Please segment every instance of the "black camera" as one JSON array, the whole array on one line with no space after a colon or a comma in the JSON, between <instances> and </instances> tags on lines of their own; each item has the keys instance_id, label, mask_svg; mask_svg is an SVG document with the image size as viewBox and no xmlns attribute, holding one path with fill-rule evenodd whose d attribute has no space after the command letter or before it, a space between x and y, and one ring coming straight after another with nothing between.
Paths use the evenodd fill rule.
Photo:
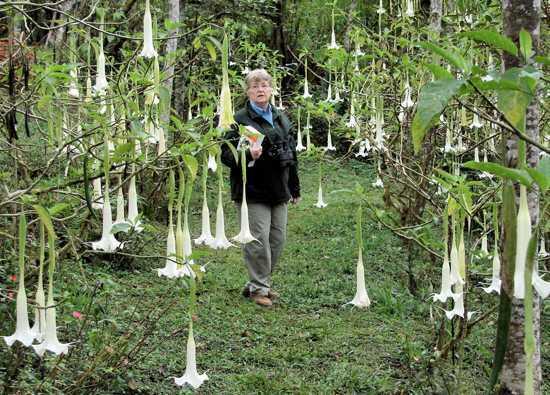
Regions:
<instances>
[{"instance_id":1,"label":"black camera","mask_svg":"<svg viewBox=\"0 0 550 395\"><path fill-rule=\"evenodd\" d=\"M267 154L271 159L279 163L279 166L282 168L289 166L296 164L295 163L293 152L288 143L289 142L280 142L282 143L273 144L268 151Z\"/></svg>"}]
</instances>

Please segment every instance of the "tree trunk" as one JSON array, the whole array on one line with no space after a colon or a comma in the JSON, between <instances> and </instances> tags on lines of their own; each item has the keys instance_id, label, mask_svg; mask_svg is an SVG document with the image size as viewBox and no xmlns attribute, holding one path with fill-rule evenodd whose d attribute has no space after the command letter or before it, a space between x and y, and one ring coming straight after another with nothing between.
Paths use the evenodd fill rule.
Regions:
<instances>
[{"instance_id":1,"label":"tree trunk","mask_svg":"<svg viewBox=\"0 0 550 395\"><path fill-rule=\"evenodd\" d=\"M502 277L503 281L502 290L511 300L511 315L505 355L500 380L501 385L499 391L503 394L520 394L524 392L525 380L524 323L524 307L523 300L513 298L513 272L509 270L502 270ZM502 5L504 33L515 42L519 42L519 33L522 28L528 31L532 37L534 50L538 48L539 39L541 6L540 0L503 0ZM533 298L535 343L534 364L534 394L541 394L542 379L540 349L541 351L540 324L540 298L535 291ZM539 141L539 105L536 97L527 109L526 120L526 134L535 141ZM518 138L511 134L506 136L503 155L506 166L515 167L518 161ZM532 226L538 222L539 212L539 189L535 186L529 189L528 200ZM531 145L527 145L527 159L529 167L536 167L538 161L539 149ZM522 59L505 53L504 64L506 69L521 65ZM503 253L503 269L515 264ZM502 246L506 245L509 236L503 231Z\"/></svg>"},{"instance_id":2,"label":"tree trunk","mask_svg":"<svg viewBox=\"0 0 550 395\"><path fill-rule=\"evenodd\" d=\"M353 21L355 15L355 11L357 7L357 0L352 0L348 8L347 13L348 18L347 18L345 30L344 35L344 46L345 48L348 52L352 50L351 45L350 38L350 34L351 30L354 25Z\"/></svg>"},{"instance_id":3,"label":"tree trunk","mask_svg":"<svg viewBox=\"0 0 550 395\"><path fill-rule=\"evenodd\" d=\"M431 30L434 34L438 36L441 32L441 27L442 9L443 3L442 5L442 0L430 0L430 24Z\"/></svg>"},{"instance_id":4,"label":"tree trunk","mask_svg":"<svg viewBox=\"0 0 550 395\"><path fill-rule=\"evenodd\" d=\"M167 107L162 111L161 118L162 122L166 125L169 121L171 108L174 76L174 74L176 59L175 52L177 48L178 39L175 37L167 40L166 44L165 63L164 69L166 77L164 84L168 92L169 102L165 104ZM168 16L169 20L176 24L180 24L180 0L168 0ZM171 36L175 36L179 34L179 28L177 25L175 28L167 33Z\"/></svg>"}]
</instances>

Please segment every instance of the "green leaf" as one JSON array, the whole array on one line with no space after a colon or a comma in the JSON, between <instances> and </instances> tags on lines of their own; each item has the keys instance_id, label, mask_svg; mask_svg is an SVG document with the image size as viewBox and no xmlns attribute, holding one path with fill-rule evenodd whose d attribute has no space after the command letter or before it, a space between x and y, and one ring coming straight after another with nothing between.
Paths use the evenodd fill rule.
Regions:
<instances>
[{"instance_id":1,"label":"green leaf","mask_svg":"<svg viewBox=\"0 0 550 395\"><path fill-rule=\"evenodd\" d=\"M61 202L62 203L57 203L53 205L54 206L48 208L48 211L52 217L53 217L63 212L68 208L70 208L70 204Z\"/></svg>"},{"instance_id":2,"label":"green leaf","mask_svg":"<svg viewBox=\"0 0 550 395\"><path fill-rule=\"evenodd\" d=\"M533 181L531 177L528 172L523 169L519 169L509 168L505 166L495 163L489 162L480 162L471 161L464 163L464 167L471 169L487 172L501 178L508 179L519 182L527 187L530 186Z\"/></svg>"},{"instance_id":3,"label":"green leaf","mask_svg":"<svg viewBox=\"0 0 550 395\"><path fill-rule=\"evenodd\" d=\"M197 174L199 165L197 159L193 156L188 154L183 156L183 160L185 164L189 171L191 177L191 181L195 179Z\"/></svg>"},{"instance_id":4,"label":"green leaf","mask_svg":"<svg viewBox=\"0 0 550 395\"><path fill-rule=\"evenodd\" d=\"M41 205L37 204L38 205L33 205L33 207L36 211L44 225L50 237L54 239L56 237L50 214L46 208Z\"/></svg>"},{"instance_id":5,"label":"green leaf","mask_svg":"<svg viewBox=\"0 0 550 395\"><path fill-rule=\"evenodd\" d=\"M128 232L132 227L132 225L130 223L126 222L120 222L122 223L117 223L112 226L111 230L111 234L115 234L121 232Z\"/></svg>"},{"instance_id":6,"label":"green leaf","mask_svg":"<svg viewBox=\"0 0 550 395\"><path fill-rule=\"evenodd\" d=\"M412 124L412 133L414 149L417 154L420 149L421 145L427 131L434 119L440 115L447 105L448 101L455 95L465 82L464 80L453 80L440 80L434 81L424 86L420 94L416 111Z\"/></svg>"},{"instance_id":7,"label":"green leaf","mask_svg":"<svg viewBox=\"0 0 550 395\"><path fill-rule=\"evenodd\" d=\"M431 63L425 65L433 74L436 80L446 79L447 80L454 79L453 75L443 67L436 64Z\"/></svg>"},{"instance_id":8,"label":"green leaf","mask_svg":"<svg viewBox=\"0 0 550 395\"><path fill-rule=\"evenodd\" d=\"M226 141L227 146L229 147L234 157L236 163L240 162L239 161L239 155L236 149L233 144L228 141Z\"/></svg>"},{"instance_id":9,"label":"green leaf","mask_svg":"<svg viewBox=\"0 0 550 395\"><path fill-rule=\"evenodd\" d=\"M194 48L196 49L200 49L202 45L200 38L200 36L196 36L192 43Z\"/></svg>"},{"instance_id":10,"label":"green leaf","mask_svg":"<svg viewBox=\"0 0 550 395\"><path fill-rule=\"evenodd\" d=\"M527 168L526 169L529 174L533 179L539 186L543 192L550 188L550 157L546 156L539 162L537 169Z\"/></svg>"},{"instance_id":11,"label":"green leaf","mask_svg":"<svg viewBox=\"0 0 550 395\"><path fill-rule=\"evenodd\" d=\"M460 55L442 48L432 43L428 42L421 42L419 45L423 48L431 51L445 59L454 66L460 70L464 72L469 72L469 67L465 59Z\"/></svg>"},{"instance_id":12,"label":"green leaf","mask_svg":"<svg viewBox=\"0 0 550 395\"><path fill-rule=\"evenodd\" d=\"M215 61L216 61L217 57L216 49L215 49L213 44L209 41L208 41L204 43L209 53L212 60Z\"/></svg>"},{"instance_id":13,"label":"green leaf","mask_svg":"<svg viewBox=\"0 0 550 395\"><path fill-rule=\"evenodd\" d=\"M509 87L497 90L497 106L508 122L521 132L525 134L525 122L526 110L533 97L530 86L526 80L521 78L522 69L515 68L511 68L502 75L501 82L508 83Z\"/></svg>"},{"instance_id":14,"label":"green leaf","mask_svg":"<svg viewBox=\"0 0 550 395\"><path fill-rule=\"evenodd\" d=\"M496 31L492 30L477 30L479 31L464 32L463 35L474 40L475 41L482 42L496 49L500 49L505 51L512 55L517 56L518 50L516 46L512 40Z\"/></svg>"},{"instance_id":15,"label":"green leaf","mask_svg":"<svg viewBox=\"0 0 550 395\"><path fill-rule=\"evenodd\" d=\"M550 66L550 57L546 56L537 56L534 58L536 62L544 66Z\"/></svg>"},{"instance_id":16,"label":"green leaf","mask_svg":"<svg viewBox=\"0 0 550 395\"><path fill-rule=\"evenodd\" d=\"M519 34L519 37L520 49L525 61L528 61L532 55L532 39L530 33L526 31L526 30L522 28Z\"/></svg>"}]
</instances>

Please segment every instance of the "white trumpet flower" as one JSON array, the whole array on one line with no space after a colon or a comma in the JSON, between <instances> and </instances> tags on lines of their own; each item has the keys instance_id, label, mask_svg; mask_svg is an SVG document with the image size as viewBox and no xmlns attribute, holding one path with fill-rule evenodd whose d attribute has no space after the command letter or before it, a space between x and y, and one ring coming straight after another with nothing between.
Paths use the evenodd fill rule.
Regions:
<instances>
[{"instance_id":1,"label":"white trumpet flower","mask_svg":"<svg viewBox=\"0 0 550 395\"><path fill-rule=\"evenodd\" d=\"M450 264L448 254L445 250L444 261L443 259L441 278L441 290L439 294L434 294L432 297L434 301L439 301L444 304L448 298L454 298L455 294L452 291L451 287Z\"/></svg>"},{"instance_id":2,"label":"white trumpet flower","mask_svg":"<svg viewBox=\"0 0 550 395\"><path fill-rule=\"evenodd\" d=\"M411 0L407 0L406 3L406 7L405 16L410 17L414 17L414 10L413 1Z\"/></svg>"},{"instance_id":3,"label":"white trumpet flower","mask_svg":"<svg viewBox=\"0 0 550 395\"><path fill-rule=\"evenodd\" d=\"M105 69L105 65L106 59L103 50L103 46L101 42L100 44L97 59L96 74L96 78L94 88L95 92L100 94L105 91L108 87L108 83L106 77Z\"/></svg>"},{"instance_id":4,"label":"white trumpet flower","mask_svg":"<svg viewBox=\"0 0 550 395\"><path fill-rule=\"evenodd\" d=\"M335 151L336 149L337 148L333 145L332 140L330 125L327 133L327 145L325 148L325 150L330 151Z\"/></svg>"},{"instance_id":5,"label":"white trumpet flower","mask_svg":"<svg viewBox=\"0 0 550 395\"><path fill-rule=\"evenodd\" d=\"M176 385L181 386L190 385L192 388L197 389L202 385L204 381L208 380L208 377L206 373L202 374L198 374L196 363L196 347L193 335L193 328L192 321L190 321L188 339L187 343L186 358L186 368L183 376L174 379Z\"/></svg>"},{"instance_id":6,"label":"white trumpet flower","mask_svg":"<svg viewBox=\"0 0 550 395\"><path fill-rule=\"evenodd\" d=\"M222 87L220 95L219 106L220 115L218 124L218 128L225 129L229 129L235 122L234 117L231 93L229 84L228 69L229 47L229 43L227 35L224 36L222 55Z\"/></svg>"},{"instance_id":7,"label":"white trumpet flower","mask_svg":"<svg viewBox=\"0 0 550 395\"><path fill-rule=\"evenodd\" d=\"M102 209L104 203L101 188L101 178L100 177L96 178L92 181L93 188L92 199L93 200L92 204L92 208L95 209Z\"/></svg>"},{"instance_id":8,"label":"white trumpet flower","mask_svg":"<svg viewBox=\"0 0 550 395\"><path fill-rule=\"evenodd\" d=\"M327 89L327 96L325 100L327 102L331 103L333 102L332 95L332 84L333 83L329 82L329 85Z\"/></svg>"},{"instance_id":9,"label":"white trumpet flower","mask_svg":"<svg viewBox=\"0 0 550 395\"><path fill-rule=\"evenodd\" d=\"M209 246L210 246L214 243L214 239L211 233L210 222L210 214L206 197L206 195L203 199L202 212L201 229L201 233L199 237L193 240L197 246L203 244Z\"/></svg>"},{"instance_id":10,"label":"white trumpet flower","mask_svg":"<svg viewBox=\"0 0 550 395\"><path fill-rule=\"evenodd\" d=\"M462 290L462 285L458 285L457 288L458 293L453 296L453 310L449 311L445 310L446 317L450 320L455 316L459 316L464 318L464 296ZM468 314L468 320L473 315L473 311Z\"/></svg>"},{"instance_id":11,"label":"white trumpet flower","mask_svg":"<svg viewBox=\"0 0 550 395\"><path fill-rule=\"evenodd\" d=\"M125 203L122 189L122 185L120 185L117 194L117 202L116 217L114 225L127 223L125 219L125 209L124 211Z\"/></svg>"},{"instance_id":12,"label":"white trumpet flower","mask_svg":"<svg viewBox=\"0 0 550 395\"><path fill-rule=\"evenodd\" d=\"M379 175L377 175L377 178L375 182L371 184L373 187L378 188L383 188L384 186L383 182Z\"/></svg>"},{"instance_id":13,"label":"white trumpet flower","mask_svg":"<svg viewBox=\"0 0 550 395\"><path fill-rule=\"evenodd\" d=\"M152 20L150 9L150 1L146 0L145 10L143 20L143 48L139 55L148 58L153 58L158 56L158 55L154 47L153 41Z\"/></svg>"},{"instance_id":14,"label":"white trumpet flower","mask_svg":"<svg viewBox=\"0 0 550 395\"><path fill-rule=\"evenodd\" d=\"M128 192L128 222L130 222L134 228L135 232L140 232L144 229L139 218L138 207L138 199L136 190L136 186L135 175L133 175L130 180ZM134 171L134 168L131 170Z\"/></svg>"},{"instance_id":15,"label":"white trumpet flower","mask_svg":"<svg viewBox=\"0 0 550 395\"><path fill-rule=\"evenodd\" d=\"M327 206L323 199L323 193L321 181L319 181L318 198L317 202L315 205L315 207L319 208L323 208Z\"/></svg>"},{"instance_id":16,"label":"white trumpet flower","mask_svg":"<svg viewBox=\"0 0 550 395\"><path fill-rule=\"evenodd\" d=\"M158 276L165 276L169 278L175 278L180 277L183 275L182 271L177 268L177 264L175 260L176 254L176 244L175 235L172 222L169 226L167 239L166 252L167 259L166 260L165 267L158 269Z\"/></svg>"},{"instance_id":17,"label":"white trumpet flower","mask_svg":"<svg viewBox=\"0 0 550 395\"><path fill-rule=\"evenodd\" d=\"M157 128L158 146L158 156L159 156L163 155L166 151L167 150L166 145L166 141L165 137L164 128L160 127Z\"/></svg>"},{"instance_id":18,"label":"white trumpet flower","mask_svg":"<svg viewBox=\"0 0 550 395\"><path fill-rule=\"evenodd\" d=\"M80 95L78 87L78 75L77 68L75 67L70 70L70 76L71 80L70 83L68 93L69 96L74 98L77 99L81 96Z\"/></svg>"},{"instance_id":19,"label":"white trumpet flower","mask_svg":"<svg viewBox=\"0 0 550 395\"><path fill-rule=\"evenodd\" d=\"M357 57L365 55L365 54L361 49L358 41L357 43L356 41L355 46L355 51L353 53L354 56Z\"/></svg>"},{"instance_id":20,"label":"white trumpet flower","mask_svg":"<svg viewBox=\"0 0 550 395\"><path fill-rule=\"evenodd\" d=\"M443 151L445 153L453 153L456 151L452 144L453 137L452 132L451 126L447 126L446 128L446 132L445 145Z\"/></svg>"},{"instance_id":21,"label":"white trumpet flower","mask_svg":"<svg viewBox=\"0 0 550 395\"><path fill-rule=\"evenodd\" d=\"M245 244L249 243L253 241L258 241L251 233L249 223L248 208L246 200L246 186L247 185L243 184L243 191L241 207L240 213L241 215L241 223L240 230L239 234L232 238L234 240L240 243Z\"/></svg>"},{"instance_id":22,"label":"white trumpet flower","mask_svg":"<svg viewBox=\"0 0 550 395\"><path fill-rule=\"evenodd\" d=\"M210 154L209 153L208 160L208 169L215 173L217 169L217 164L214 155Z\"/></svg>"},{"instance_id":23,"label":"white trumpet flower","mask_svg":"<svg viewBox=\"0 0 550 395\"><path fill-rule=\"evenodd\" d=\"M524 185L520 185L519 209L517 216L517 231L516 254L515 261L514 284L514 297L518 299L523 299L525 294L525 285L524 276L526 264L528 244L531 237L531 222L528 208L526 187Z\"/></svg>"},{"instance_id":24,"label":"white trumpet flower","mask_svg":"<svg viewBox=\"0 0 550 395\"><path fill-rule=\"evenodd\" d=\"M368 295L366 289L365 277L363 261L362 256L362 248L360 248L358 258L356 270L356 294L352 300L346 304L351 304L360 308L365 308L369 307L371 303Z\"/></svg>"},{"instance_id":25,"label":"white trumpet flower","mask_svg":"<svg viewBox=\"0 0 550 395\"><path fill-rule=\"evenodd\" d=\"M539 274L537 269L536 269L534 270L533 271L532 278L532 282L535 289L539 295L542 299L546 299L550 294L550 282L543 280Z\"/></svg>"},{"instance_id":26,"label":"white trumpet flower","mask_svg":"<svg viewBox=\"0 0 550 395\"><path fill-rule=\"evenodd\" d=\"M48 295L48 305L46 311L46 332L44 337L44 341L36 345L33 345L35 352L41 357L47 350L57 355L67 354L70 343L62 343L58 340L56 322L56 310L51 289Z\"/></svg>"},{"instance_id":27,"label":"white trumpet flower","mask_svg":"<svg viewBox=\"0 0 550 395\"><path fill-rule=\"evenodd\" d=\"M217 249L226 249L234 245L229 242L225 234L224 214L223 207L222 191L220 187L218 198L218 202L216 216L216 227L215 238L211 246L212 248Z\"/></svg>"},{"instance_id":28,"label":"white trumpet flower","mask_svg":"<svg viewBox=\"0 0 550 395\"><path fill-rule=\"evenodd\" d=\"M183 234L183 257L185 262L191 264L195 263L192 259L188 259L192 254L192 245L189 227L188 220L188 213L186 209L184 215Z\"/></svg>"},{"instance_id":29,"label":"white trumpet flower","mask_svg":"<svg viewBox=\"0 0 550 395\"><path fill-rule=\"evenodd\" d=\"M541 236L539 249L538 256L542 258L545 258L549 256L549 254L546 250L545 244L545 240L543 236Z\"/></svg>"},{"instance_id":30,"label":"white trumpet flower","mask_svg":"<svg viewBox=\"0 0 550 395\"><path fill-rule=\"evenodd\" d=\"M312 97L312 96L309 92L309 90L307 74L308 64L307 59L306 57L305 64L305 68L304 87L304 92L302 96L305 99Z\"/></svg>"},{"instance_id":31,"label":"white trumpet flower","mask_svg":"<svg viewBox=\"0 0 550 395\"><path fill-rule=\"evenodd\" d=\"M10 336L5 336L4 339L9 348L17 340L26 346L30 346L35 338L35 334L31 330L28 318L27 299L24 281L25 273L24 263L25 259L25 253L27 228L27 223L24 214L21 213L19 223L19 237L18 241L19 259L19 277L18 292L16 302L16 329L14 334Z\"/></svg>"},{"instance_id":32,"label":"white trumpet flower","mask_svg":"<svg viewBox=\"0 0 550 395\"><path fill-rule=\"evenodd\" d=\"M336 37L334 29L334 20L333 23L331 35L331 40L330 44L327 45L328 49L338 49L341 47L337 44L336 39Z\"/></svg>"},{"instance_id":33,"label":"white trumpet flower","mask_svg":"<svg viewBox=\"0 0 550 395\"><path fill-rule=\"evenodd\" d=\"M475 108L474 109L473 120L469 127L471 129L476 129L481 128L483 127L483 123L480 120Z\"/></svg>"},{"instance_id":34,"label":"white trumpet flower","mask_svg":"<svg viewBox=\"0 0 550 395\"><path fill-rule=\"evenodd\" d=\"M367 157L368 155L368 153L371 149L370 143L368 139L366 138L359 142L359 149L357 153L356 152L355 157Z\"/></svg>"},{"instance_id":35,"label":"white trumpet flower","mask_svg":"<svg viewBox=\"0 0 550 395\"><path fill-rule=\"evenodd\" d=\"M495 240L495 245L493 254L492 267L492 277L490 285L482 288L486 293L490 293L494 291L495 293L500 294L501 285L500 272L501 263L500 262L499 253L496 241Z\"/></svg>"},{"instance_id":36,"label":"white trumpet flower","mask_svg":"<svg viewBox=\"0 0 550 395\"><path fill-rule=\"evenodd\" d=\"M44 339L46 326L45 295L43 285L43 268L45 257L44 255L45 251L45 244L44 225L41 221L40 228L40 246L39 265L39 269L37 289L35 297L36 308L35 309L35 319L33 327L30 329L37 341L41 341Z\"/></svg>"},{"instance_id":37,"label":"white trumpet flower","mask_svg":"<svg viewBox=\"0 0 550 395\"><path fill-rule=\"evenodd\" d=\"M463 284L464 282L459 272L459 259L458 246L457 248L454 231L451 243L452 243L450 255L450 272L451 284Z\"/></svg>"},{"instance_id":38,"label":"white trumpet flower","mask_svg":"<svg viewBox=\"0 0 550 395\"><path fill-rule=\"evenodd\" d=\"M350 128L355 128L358 124L355 117L355 112L353 103L353 99L350 106L350 116L349 120L346 124L347 127Z\"/></svg>"},{"instance_id":39,"label":"white trumpet flower","mask_svg":"<svg viewBox=\"0 0 550 395\"><path fill-rule=\"evenodd\" d=\"M299 111L298 118L298 123L297 140L296 151L300 152L301 151L305 150L307 148L303 145L302 140L301 124L300 119L300 113Z\"/></svg>"},{"instance_id":40,"label":"white trumpet flower","mask_svg":"<svg viewBox=\"0 0 550 395\"><path fill-rule=\"evenodd\" d=\"M414 106L414 102L411 97L411 88L408 79L408 77L405 86L404 100L401 102L401 106L405 109L410 108Z\"/></svg>"},{"instance_id":41,"label":"white trumpet flower","mask_svg":"<svg viewBox=\"0 0 550 395\"><path fill-rule=\"evenodd\" d=\"M103 207L103 216L102 231L102 235L100 240L96 242L92 242L92 250L101 250L107 252L112 252L116 250L121 244L115 237L111 232L112 226L112 218L111 207L110 203L107 189L109 184L106 181L105 186L105 201Z\"/></svg>"}]
</instances>

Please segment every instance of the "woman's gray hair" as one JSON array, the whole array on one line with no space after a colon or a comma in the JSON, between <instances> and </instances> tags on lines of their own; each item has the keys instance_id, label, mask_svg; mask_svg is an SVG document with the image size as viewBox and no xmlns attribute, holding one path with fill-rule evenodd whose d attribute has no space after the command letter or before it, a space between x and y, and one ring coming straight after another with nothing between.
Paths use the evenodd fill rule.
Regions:
<instances>
[{"instance_id":1,"label":"woman's gray hair","mask_svg":"<svg viewBox=\"0 0 550 395\"><path fill-rule=\"evenodd\" d=\"M273 80L270 74L264 69L255 69L251 71L250 71L245 78L245 83L246 81L247 88L250 88L251 84L256 82L267 81L271 87L272 83L272 79Z\"/></svg>"}]
</instances>

